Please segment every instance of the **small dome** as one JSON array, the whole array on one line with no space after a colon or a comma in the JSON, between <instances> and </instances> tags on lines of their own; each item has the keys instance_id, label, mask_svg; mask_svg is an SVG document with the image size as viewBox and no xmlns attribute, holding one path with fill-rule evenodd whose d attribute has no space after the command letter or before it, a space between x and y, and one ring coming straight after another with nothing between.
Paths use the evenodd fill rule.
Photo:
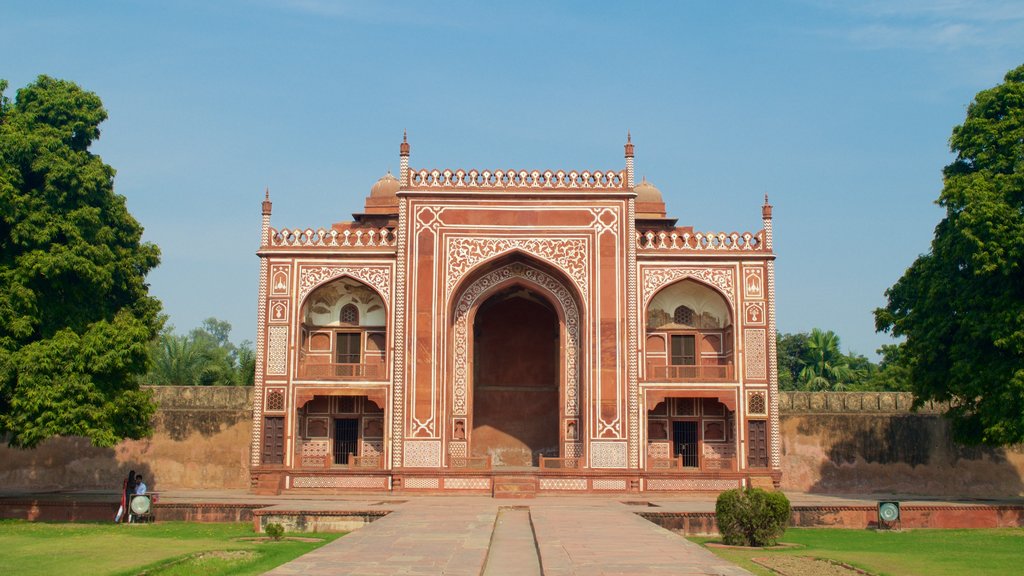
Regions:
<instances>
[{"instance_id":1,"label":"small dome","mask_svg":"<svg viewBox=\"0 0 1024 576\"><path fill-rule=\"evenodd\" d=\"M370 193L371 198L391 197L395 196L400 187L399 181L388 171L388 173L379 179L372 187Z\"/></svg>"},{"instance_id":2,"label":"small dome","mask_svg":"<svg viewBox=\"0 0 1024 576\"><path fill-rule=\"evenodd\" d=\"M641 182L634 187L634 190L638 195L636 202L655 202L659 203L663 202L662 194L658 188L644 178Z\"/></svg>"}]
</instances>

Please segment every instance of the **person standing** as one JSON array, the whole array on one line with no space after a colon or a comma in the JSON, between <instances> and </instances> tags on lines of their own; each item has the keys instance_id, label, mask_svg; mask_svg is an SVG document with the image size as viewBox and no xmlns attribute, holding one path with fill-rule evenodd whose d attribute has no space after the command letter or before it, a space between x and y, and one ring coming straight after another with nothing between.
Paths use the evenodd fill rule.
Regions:
<instances>
[{"instance_id":1,"label":"person standing","mask_svg":"<svg viewBox=\"0 0 1024 576\"><path fill-rule=\"evenodd\" d=\"M136 475L134 470L130 470L122 485L121 498L120 506L115 516L115 524L120 522L129 503L131 495L135 493L136 485Z\"/></svg>"}]
</instances>

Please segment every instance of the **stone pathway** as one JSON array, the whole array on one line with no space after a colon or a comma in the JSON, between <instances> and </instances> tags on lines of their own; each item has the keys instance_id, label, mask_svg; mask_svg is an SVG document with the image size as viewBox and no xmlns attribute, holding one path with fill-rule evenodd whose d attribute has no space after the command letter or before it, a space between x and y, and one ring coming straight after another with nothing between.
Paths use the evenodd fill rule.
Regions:
<instances>
[{"instance_id":1,"label":"stone pathway","mask_svg":"<svg viewBox=\"0 0 1024 576\"><path fill-rule=\"evenodd\" d=\"M706 550L637 516L629 507L610 500L601 503L531 500L527 506L510 507L490 499L463 498L416 500L399 506L388 516L268 573L274 575L457 575L488 576L544 574L549 576L656 574L742 576L751 573L722 560Z\"/></svg>"},{"instance_id":2,"label":"stone pathway","mask_svg":"<svg viewBox=\"0 0 1024 576\"><path fill-rule=\"evenodd\" d=\"M508 508L503 506L498 512L484 570L482 576L540 576L542 572L529 509L525 507Z\"/></svg>"}]
</instances>

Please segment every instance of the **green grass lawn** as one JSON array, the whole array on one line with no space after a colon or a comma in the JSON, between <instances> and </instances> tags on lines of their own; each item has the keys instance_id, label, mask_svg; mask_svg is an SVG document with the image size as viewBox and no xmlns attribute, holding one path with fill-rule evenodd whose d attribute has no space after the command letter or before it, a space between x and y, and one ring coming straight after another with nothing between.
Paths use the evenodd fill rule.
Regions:
<instances>
[{"instance_id":1,"label":"green grass lawn","mask_svg":"<svg viewBox=\"0 0 1024 576\"><path fill-rule=\"evenodd\" d=\"M782 542L802 544L801 548L782 550L764 550L708 549L721 557L736 563L756 574L769 575L773 573L751 562L749 558L783 554L837 560L880 576L1015 575L1024 573L1024 528L1001 529L947 530L927 529L900 531L881 531L834 529L810 529L790 528L784 535ZM719 539L691 537L692 541L702 543Z\"/></svg>"},{"instance_id":2,"label":"green grass lawn","mask_svg":"<svg viewBox=\"0 0 1024 576\"><path fill-rule=\"evenodd\" d=\"M241 541L237 538L255 536L249 523L219 524L204 524L180 522L163 522L154 524L50 523L3 520L0 524L0 572L6 576L39 574L112 575L133 575L142 572L155 576L167 576L179 574L232 575L260 574L337 538L342 534L300 534L323 539L319 542L263 542Z\"/></svg>"}]
</instances>

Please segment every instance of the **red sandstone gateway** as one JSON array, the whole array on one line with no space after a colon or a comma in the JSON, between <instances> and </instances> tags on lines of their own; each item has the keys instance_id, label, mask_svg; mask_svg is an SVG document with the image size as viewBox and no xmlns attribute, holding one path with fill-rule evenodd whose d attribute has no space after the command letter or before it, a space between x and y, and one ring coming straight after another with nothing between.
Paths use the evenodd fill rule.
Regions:
<instances>
[{"instance_id":1,"label":"red sandstone gateway","mask_svg":"<svg viewBox=\"0 0 1024 576\"><path fill-rule=\"evenodd\" d=\"M779 483L780 475L771 205L762 206L763 230L753 233L699 233L667 217L660 191L648 182L634 182L632 142L625 144L625 171L416 170L408 166L410 146L403 138L399 178L387 174L372 187L363 212L326 230L271 228L269 194L263 205L256 375L252 454L253 488L258 491L337 490L463 492L525 497L537 493L607 493L721 490L750 483Z\"/></svg>"}]
</instances>

